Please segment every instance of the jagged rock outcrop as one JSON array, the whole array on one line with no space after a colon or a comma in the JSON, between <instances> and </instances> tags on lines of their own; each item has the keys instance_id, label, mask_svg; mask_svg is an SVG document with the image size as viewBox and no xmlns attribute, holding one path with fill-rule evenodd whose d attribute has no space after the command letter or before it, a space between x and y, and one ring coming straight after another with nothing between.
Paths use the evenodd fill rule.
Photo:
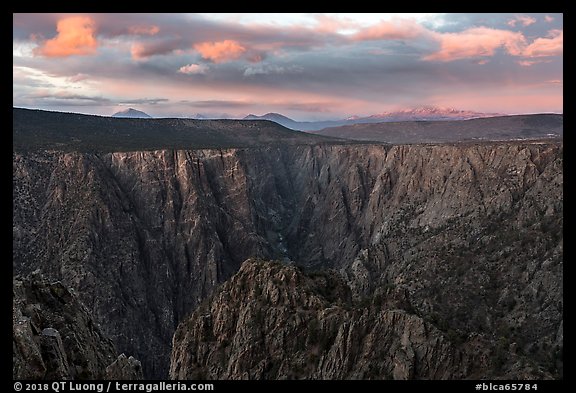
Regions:
<instances>
[{"instance_id":1,"label":"jagged rock outcrop","mask_svg":"<svg viewBox=\"0 0 576 393\"><path fill-rule=\"evenodd\" d=\"M113 363L106 368L105 379L110 380L139 380L143 379L142 368L141 362L137 360L131 356L127 357L123 352Z\"/></svg>"},{"instance_id":2,"label":"jagged rock outcrop","mask_svg":"<svg viewBox=\"0 0 576 393\"><path fill-rule=\"evenodd\" d=\"M131 357L129 364L119 364L115 359L117 355L113 343L102 334L101 330L75 295L60 282L51 282L37 274L25 279L13 279L13 379L49 379L56 380L79 379L101 379L120 375L126 379L142 379L141 364Z\"/></svg>"},{"instance_id":3,"label":"jagged rock outcrop","mask_svg":"<svg viewBox=\"0 0 576 393\"><path fill-rule=\"evenodd\" d=\"M141 359L146 378L167 376L172 336L178 324L250 257L290 260L311 269L333 268L343 274L356 302L380 296L391 288L413 307L413 313L456 340L477 335L487 349L486 360L501 378L529 375L539 378L562 376L563 148L562 141L431 145L330 145L267 147L214 150L168 150L94 154L90 153L43 151L13 153L13 268L16 273L27 274L35 269L72 287L119 350Z\"/></svg>"},{"instance_id":4,"label":"jagged rock outcrop","mask_svg":"<svg viewBox=\"0 0 576 393\"><path fill-rule=\"evenodd\" d=\"M325 273L306 276L293 266L284 266L279 263L248 260L234 277L222 286L210 302L199 307L188 319L181 323L174 336L170 375L174 379L433 379L459 379L466 375L468 361L465 354L457 350L439 330L419 317L402 310L377 307L356 307L351 301L349 289L338 275Z\"/></svg>"}]
</instances>

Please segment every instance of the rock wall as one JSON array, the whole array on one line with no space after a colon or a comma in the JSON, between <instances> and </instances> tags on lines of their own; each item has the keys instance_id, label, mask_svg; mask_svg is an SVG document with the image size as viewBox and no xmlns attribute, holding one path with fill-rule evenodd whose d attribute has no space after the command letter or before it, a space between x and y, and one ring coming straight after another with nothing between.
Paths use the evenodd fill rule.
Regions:
<instances>
[{"instance_id":1,"label":"rock wall","mask_svg":"<svg viewBox=\"0 0 576 393\"><path fill-rule=\"evenodd\" d=\"M535 369L544 377L562 375L563 143L512 142L444 145L316 145L217 150L131 152L100 154L45 152L14 153L13 158L13 269L22 275L37 269L75 289L87 308L121 351L133 354L142 361L146 377L166 377L172 337L177 325L221 284L238 271L243 261L253 256L294 262L308 269L332 268L340 272L350 287L355 303L383 294L389 288L403 292L419 317L457 338L489 333L494 366L504 370ZM530 364L519 366L508 354L514 351L529 354Z\"/></svg>"},{"instance_id":2,"label":"rock wall","mask_svg":"<svg viewBox=\"0 0 576 393\"><path fill-rule=\"evenodd\" d=\"M60 282L52 282L36 272L27 279L13 279L13 379L45 379L58 380L79 379L83 380L98 379L142 379L142 365L130 355L130 363L122 362L128 358L123 354L118 356L112 341L104 335L98 325L75 295Z\"/></svg>"},{"instance_id":3,"label":"rock wall","mask_svg":"<svg viewBox=\"0 0 576 393\"><path fill-rule=\"evenodd\" d=\"M339 276L333 273L318 273L307 276L295 267L273 262L247 260L237 274L220 288L210 303L203 304L185 321L181 323L174 336L170 377L176 379L459 379L465 376L469 361L465 354L455 348L439 330L419 317L397 308L381 308L376 305L358 307L352 303L349 289Z\"/></svg>"}]
</instances>

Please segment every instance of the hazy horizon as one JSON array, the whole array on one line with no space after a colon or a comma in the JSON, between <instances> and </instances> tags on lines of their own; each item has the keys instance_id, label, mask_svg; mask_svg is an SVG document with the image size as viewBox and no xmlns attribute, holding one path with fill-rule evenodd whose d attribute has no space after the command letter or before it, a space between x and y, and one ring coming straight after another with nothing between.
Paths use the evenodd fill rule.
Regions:
<instances>
[{"instance_id":1,"label":"hazy horizon","mask_svg":"<svg viewBox=\"0 0 576 393\"><path fill-rule=\"evenodd\" d=\"M40 110L65 113L109 117L113 116L117 112L109 114L99 114L76 111L59 110L38 108L34 107L14 106L12 107L18 109ZM260 117L271 114L285 115L277 112L269 112L267 113L257 114L251 113L247 114L243 114L236 116L232 115L226 116L205 117L206 120L216 120L220 119L235 120L243 120L244 117L251 115L260 116ZM505 113L495 114L499 116L534 115L541 114L556 114L563 115L563 112L556 112L551 111L547 112L538 112L516 113ZM185 118L202 120L202 118L198 118L193 115L184 116L172 116L168 115L166 116L151 116L152 119L175 118ZM297 122L314 122L314 120L309 120L289 117L285 116L286 117ZM344 120L343 118L327 118L319 121L339 121ZM146 112L137 108L130 107L126 107L126 109L119 109L124 110L132 109L140 111L150 115ZM458 107L453 109L459 109Z\"/></svg>"},{"instance_id":2,"label":"hazy horizon","mask_svg":"<svg viewBox=\"0 0 576 393\"><path fill-rule=\"evenodd\" d=\"M445 107L488 113L517 114L540 113L563 113L563 14L529 14L512 14L13 14L13 106L18 107L108 116L130 107L156 117L185 117L240 118L250 114L278 113L298 121L334 120L426 106Z\"/></svg>"}]
</instances>

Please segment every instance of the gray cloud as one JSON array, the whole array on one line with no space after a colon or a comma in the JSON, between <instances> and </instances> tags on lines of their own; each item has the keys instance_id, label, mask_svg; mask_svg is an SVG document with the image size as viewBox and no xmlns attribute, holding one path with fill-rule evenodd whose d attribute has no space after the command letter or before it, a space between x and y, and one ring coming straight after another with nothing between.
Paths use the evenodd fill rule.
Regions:
<instances>
[{"instance_id":1,"label":"gray cloud","mask_svg":"<svg viewBox=\"0 0 576 393\"><path fill-rule=\"evenodd\" d=\"M255 104L251 102L246 102L223 100L206 100L196 101L182 100L179 102L188 106L198 108L217 108L215 109L222 108L228 109L241 108L247 108Z\"/></svg>"},{"instance_id":2,"label":"gray cloud","mask_svg":"<svg viewBox=\"0 0 576 393\"><path fill-rule=\"evenodd\" d=\"M29 98L43 100L74 101L77 102L89 102L91 106L97 103L101 103L110 104L111 100L103 97L97 96L90 96L79 94L73 94L66 92L43 92L30 94L26 97Z\"/></svg>"},{"instance_id":3,"label":"gray cloud","mask_svg":"<svg viewBox=\"0 0 576 393\"><path fill-rule=\"evenodd\" d=\"M335 113L339 105L335 102L301 103L288 102L277 105L278 109L284 109L296 111L300 112L323 113Z\"/></svg>"},{"instance_id":4,"label":"gray cloud","mask_svg":"<svg viewBox=\"0 0 576 393\"><path fill-rule=\"evenodd\" d=\"M327 33L318 34L311 28L295 28L289 29L279 26L258 25L250 26L208 20L197 15L185 14L107 14L81 13L76 15L88 16L95 20L97 28L97 36L106 38L130 36L136 52L141 58L161 54L166 54L178 50L191 50L195 44L235 39L248 46L247 59L251 61L259 61L266 56L266 51L276 49L280 46L285 50L296 49L300 50L333 43L342 43L347 40L340 35ZM32 35L45 38L50 38L56 35L56 24L59 19L69 16L68 14L13 14L13 34L15 40L28 40ZM144 26L157 28L157 34L133 34Z\"/></svg>"},{"instance_id":5,"label":"gray cloud","mask_svg":"<svg viewBox=\"0 0 576 393\"><path fill-rule=\"evenodd\" d=\"M29 67L52 78L63 78L63 83L71 83L67 97L47 94L42 98L30 95L39 89L58 90L57 85L36 76L17 75L14 79L14 101L45 105L49 100L55 107L61 104L102 106L115 104L153 106L160 111L178 110L183 112L189 108L253 112L269 110L308 114L333 112L346 111L343 101L354 100L384 109L393 105L420 103L446 96L479 90L497 95L509 85L512 91L523 85L530 91L531 86L542 81L563 80L562 56L546 57L546 61L523 68L517 63L522 57L513 57L498 49L491 58L465 59L442 63L422 61L422 57L439 49L439 42L426 38L398 40L375 40L354 42L346 36L328 31L318 31L311 27L292 27L268 25L244 25L204 19L199 16L182 14L86 14L95 19L99 44L97 54L90 56L71 56L62 61L40 57L13 56L13 66ZM460 32L469 28L481 26L497 29L512 29L505 23L519 14L446 14L442 23L429 23L425 28L438 32ZM15 14L14 19L14 41L28 41L32 34L49 38L54 37L56 23L62 14ZM208 64L193 47L198 42L219 42L224 40L236 40L246 49L245 56L225 62ZM537 22L527 26L518 26L531 41L536 37L545 37L551 29L562 29L562 14L521 14L535 18ZM136 91L152 92L162 98L137 97L130 89L131 84ZM90 92L101 90L94 95L71 94L89 82ZM177 70L196 63L201 73L185 74ZM121 95L122 89L111 89L117 84L126 87L126 93L131 99ZM546 22L544 15L552 16L554 21ZM204 92L205 96L195 96L196 91ZM228 97L246 97L237 101ZM304 98L298 103L298 93ZM190 96L190 101L179 101Z\"/></svg>"},{"instance_id":6,"label":"gray cloud","mask_svg":"<svg viewBox=\"0 0 576 393\"><path fill-rule=\"evenodd\" d=\"M58 91L54 92L46 91L25 95L21 98L39 100L45 105L56 105L63 104L67 106L84 106L88 105L92 106L105 105L103 106L118 105L156 105L170 102L165 98L141 98L122 100L113 100L109 98L98 96L92 96L79 94L75 94L65 91Z\"/></svg>"},{"instance_id":7,"label":"gray cloud","mask_svg":"<svg viewBox=\"0 0 576 393\"><path fill-rule=\"evenodd\" d=\"M245 69L243 75L247 77L255 75L285 74L298 74L303 72L303 67L298 65L292 65L284 66L286 65L265 64L260 65L250 66Z\"/></svg>"},{"instance_id":8,"label":"gray cloud","mask_svg":"<svg viewBox=\"0 0 576 393\"><path fill-rule=\"evenodd\" d=\"M178 49L183 47L182 42L183 40L179 38L171 38L167 39L156 39L147 41L137 42L131 45L131 54L134 59L141 59L157 55L163 55L168 54Z\"/></svg>"},{"instance_id":9,"label":"gray cloud","mask_svg":"<svg viewBox=\"0 0 576 393\"><path fill-rule=\"evenodd\" d=\"M440 32L458 32L473 27L486 27L498 29L510 29L514 31L522 30L528 34L541 36L545 35L551 27L552 23L546 21L546 15L553 18L556 25L562 26L562 14L548 13L453 13L451 14L445 14L442 18L444 23L435 28ZM521 22L514 27L509 25L509 21L517 19L518 16L522 16L536 19L536 23L528 26L523 26Z\"/></svg>"},{"instance_id":10,"label":"gray cloud","mask_svg":"<svg viewBox=\"0 0 576 393\"><path fill-rule=\"evenodd\" d=\"M163 98L144 98L140 99L136 99L124 100L117 101L118 104L125 105L157 105L161 103L166 103L170 101L169 99Z\"/></svg>"}]
</instances>

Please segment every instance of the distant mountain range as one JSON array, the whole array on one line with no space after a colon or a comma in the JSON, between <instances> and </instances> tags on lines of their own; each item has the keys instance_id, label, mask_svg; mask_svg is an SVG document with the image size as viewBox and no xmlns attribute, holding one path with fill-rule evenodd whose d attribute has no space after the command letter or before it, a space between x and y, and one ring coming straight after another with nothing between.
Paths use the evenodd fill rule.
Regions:
<instances>
[{"instance_id":1,"label":"distant mountain range","mask_svg":"<svg viewBox=\"0 0 576 393\"><path fill-rule=\"evenodd\" d=\"M329 121L327 122L302 122L296 121L285 116L277 113L268 113L261 116L251 114L243 118L243 120L268 120L273 121L283 126L291 129L303 131L307 131L311 129L305 126L309 124L322 123L333 123Z\"/></svg>"},{"instance_id":2,"label":"distant mountain range","mask_svg":"<svg viewBox=\"0 0 576 393\"><path fill-rule=\"evenodd\" d=\"M364 117L354 116L339 120L313 121L297 121L278 113L268 113L261 116L250 114L241 119L227 118L232 122L240 120L254 121L267 120L292 130L308 132L325 137L343 138L349 140L394 143L436 143L477 140L514 140L563 137L563 115L557 114L522 115L511 116L494 113L487 113L443 107L425 106L416 108L385 112ZM111 115L116 118L153 119L147 113L131 108ZM191 118L199 120L213 120L224 121L223 117L219 119L197 113Z\"/></svg>"},{"instance_id":3,"label":"distant mountain range","mask_svg":"<svg viewBox=\"0 0 576 393\"><path fill-rule=\"evenodd\" d=\"M425 106L417 108L385 112L364 117L354 116L339 120L313 121L297 121L278 113L268 113L261 116L250 114L242 119L245 120L269 120L293 130L304 131L317 131L325 128L367 123L396 122L411 121L434 121L463 120L488 117L501 116L503 114L493 113L484 113L472 111L449 108L429 106ZM121 118L151 118L153 117L144 112L131 108L113 114L112 117ZM215 117L203 115L198 113L190 117L196 119L215 119ZM216 118L233 118L231 115Z\"/></svg>"},{"instance_id":4,"label":"distant mountain range","mask_svg":"<svg viewBox=\"0 0 576 393\"><path fill-rule=\"evenodd\" d=\"M370 122L395 121L421 121L458 120L465 120L475 118L501 116L504 114L496 113L484 113L466 110L462 110L453 108L427 106L415 108L382 113L363 118L351 118L352 121Z\"/></svg>"},{"instance_id":5,"label":"distant mountain range","mask_svg":"<svg viewBox=\"0 0 576 393\"><path fill-rule=\"evenodd\" d=\"M485 113L449 108L428 106L418 108L387 112L364 117L354 116L341 120L302 122L296 121L278 113L270 113L260 116L250 114L243 119L248 120L270 120L289 128L302 131L317 131L329 127L334 127L357 124L366 123L397 122L402 121L434 121L463 120L488 117L501 116L503 114L493 113Z\"/></svg>"},{"instance_id":6,"label":"distant mountain range","mask_svg":"<svg viewBox=\"0 0 576 393\"><path fill-rule=\"evenodd\" d=\"M146 113L132 108L125 109L127 110L116 112L116 113L112 115L112 117L121 118L152 118L152 116L151 116Z\"/></svg>"}]
</instances>

